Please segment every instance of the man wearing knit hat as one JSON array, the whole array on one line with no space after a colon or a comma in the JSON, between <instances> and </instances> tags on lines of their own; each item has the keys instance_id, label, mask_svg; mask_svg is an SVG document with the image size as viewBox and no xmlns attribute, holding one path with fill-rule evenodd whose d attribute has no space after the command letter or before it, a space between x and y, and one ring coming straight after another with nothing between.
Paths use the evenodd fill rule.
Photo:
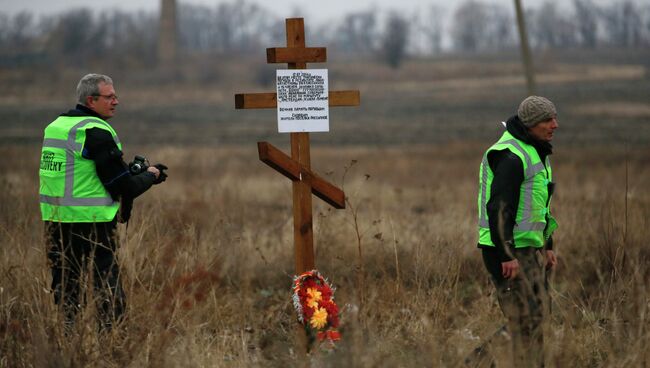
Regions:
<instances>
[{"instance_id":1,"label":"man wearing knit hat","mask_svg":"<svg viewBox=\"0 0 650 368\"><path fill-rule=\"evenodd\" d=\"M554 187L549 156L552 152L551 140L558 125L556 108L550 100L539 96L530 96L521 102L516 115L507 120L505 131L500 139L485 152L480 168L478 204L479 214L479 237L478 246L482 251L484 264L496 288L499 304L508 321L507 328L513 344L514 367L544 366L543 337L541 323L548 308L546 276L543 268L550 269L558 262L553 250L552 232L557 228L557 223L550 213L550 202Z\"/></svg>"}]
</instances>

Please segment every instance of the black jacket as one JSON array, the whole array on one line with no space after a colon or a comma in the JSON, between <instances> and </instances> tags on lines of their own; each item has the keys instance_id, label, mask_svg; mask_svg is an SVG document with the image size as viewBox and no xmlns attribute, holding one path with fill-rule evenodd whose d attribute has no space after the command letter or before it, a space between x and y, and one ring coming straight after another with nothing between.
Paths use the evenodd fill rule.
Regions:
<instances>
[{"instance_id":1,"label":"black jacket","mask_svg":"<svg viewBox=\"0 0 650 368\"><path fill-rule=\"evenodd\" d=\"M496 254L502 262L512 260L511 252L506 251L506 245L512 248L515 246L513 232L519 202L520 188L524 179L524 168L520 158L509 150L493 151L488 154L488 162L494 175L490 190L490 199L486 205L492 242L495 244ZM516 115L507 120L506 130L516 138L534 147L544 164L546 157L552 153L552 145L547 142L539 141L530 136L527 129ZM552 249L552 238L546 243L546 249ZM493 249L480 243L479 247L486 249ZM502 229L503 239L498 235L502 232L498 229Z\"/></svg>"},{"instance_id":2,"label":"black jacket","mask_svg":"<svg viewBox=\"0 0 650 368\"><path fill-rule=\"evenodd\" d=\"M111 134L106 130L98 128L91 128L86 131L86 138L82 153L83 157L94 161L96 165L97 175L113 199L121 202L118 221L128 222L134 198L145 192L153 185L156 178L154 174L146 171L137 175L131 175L127 164L123 159L123 153L117 146ZM81 117L87 116L102 118L97 113L83 105L79 105L60 116Z\"/></svg>"}]
</instances>

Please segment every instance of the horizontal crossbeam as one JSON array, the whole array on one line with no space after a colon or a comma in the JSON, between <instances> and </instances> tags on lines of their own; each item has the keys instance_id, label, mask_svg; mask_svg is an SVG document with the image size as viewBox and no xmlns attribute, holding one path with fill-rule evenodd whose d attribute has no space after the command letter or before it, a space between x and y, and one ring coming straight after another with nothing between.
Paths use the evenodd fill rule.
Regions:
<instances>
[{"instance_id":1,"label":"horizontal crossbeam","mask_svg":"<svg viewBox=\"0 0 650 368\"><path fill-rule=\"evenodd\" d=\"M312 47L308 48L298 47L277 47L275 48L267 48L267 63L298 63L302 62L307 63L322 62L326 62L327 58L326 52L326 48L322 47Z\"/></svg>"},{"instance_id":2,"label":"horizontal crossbeam","mask_svg":"<svg viewBox=\"0 0 650 368\"><path fill-rule=\"evenodd\" d=\"M236 109L252 109L277 108L277 93L258 93L236 94L235 97L235 105ZM360 106L360 95L359 91L350 90L352 91L329 91L328 97L329 107L354 106Z\"/></svg>"},{"instance_id":3,"label":"horizontal crossbeam","mask_svg":"<svg viewBox=\"0 0 650 368\"><path fill-rule=\"evenodd\" d=\"M310 170L302 166L296 161L269 143L267 142L258 142L258 151L260 160L293 181L303 181L307 183L311 186L312 193L335 208L340 209L345 208L345 195L343 191L315 174Z\"/></svg>"}]
</instances>

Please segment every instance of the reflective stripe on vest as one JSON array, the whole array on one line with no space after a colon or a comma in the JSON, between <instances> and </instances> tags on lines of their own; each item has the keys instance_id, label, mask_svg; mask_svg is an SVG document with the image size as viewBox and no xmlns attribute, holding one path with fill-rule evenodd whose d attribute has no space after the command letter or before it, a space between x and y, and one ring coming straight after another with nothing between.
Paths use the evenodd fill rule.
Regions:
<instances>
[{"instance_id":1,"label":"reflective stripe on vest","mask_svg":"<svg viewBox=\"0 0 650 368\"><path fill-rule=\"evenodd\" d=\"M478 202L479 211L479 243L486 245L493 245L491 238L487 210L487 204L490 199L490 185L493 179L493 175L487 159L489 153L495 150L501 150L505 149L514 153L521 160L524 167L524 179L520 188L520 199L518 203L514 228L515 247L533 246L540 247L556 227L555 222L549 212L550 196L548 192L548 186L552 177L552 172L548 155L546 159L546 166L542 163L533 147L518 140L506 131L498 142L491 146L483 156L480 168L480 182ZM553 222L552 229L546 226L548 221Z\"/></svg>"},{"instance_id":2,"label":"reflective stripe on vest","mask_svg":"<svg viewBox=\"0 0 650 368\"><path fill-rule=\"evenodd\" d=\"M97 118L88 118L77 123L69 129L67 139L44 138L42 148L53 148L65 150L65 173L63 197L45 195L39 193L40 203L54 206L69 207L87 206L94 207L104 207L116 205L118 202L114 201L110 195L103 197L73 197L74 188L75 154L83 149L83 143L76 142L77 131L81 128L92 123L104 125L111 134L117 145L121 147L119 139L109 124Z\"/></svg>"},{"instance_id":3,"label":"reflective stripe on vest","mask_svg":"<svg viewBox=\"0 0 650 368\"><path fill-rule=\"evenodd\" d=\"M527 167L525 175L525 179L522 185L524 185L523 212L522 219L530 219L531 215L533 192L533 176L537 173L545 169L544 164L540 162L534 165L530 156L516 140L512 139L501 142L497 144L510 145L514 147L522 154L526 161ZM488 171L489 165L486 152L483 157L481 165L482 177L481 197L479 221L479 227L489 228L488 218L486 213L487 199L487 191ZM546 222L529 222L525 220L520 223L515 224L514 230L525 231L543 231L546 225ZM550 161L547 155L546 162L549 167Z\"/></svg>"}]
</instances>

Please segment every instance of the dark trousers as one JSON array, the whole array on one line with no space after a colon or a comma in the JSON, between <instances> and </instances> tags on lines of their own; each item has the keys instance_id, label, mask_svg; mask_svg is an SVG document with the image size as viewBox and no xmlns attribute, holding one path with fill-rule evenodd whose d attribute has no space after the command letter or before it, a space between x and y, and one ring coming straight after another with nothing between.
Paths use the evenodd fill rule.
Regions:
<instances>
[{"instance_id":1,"label":"dark trousers","mask_svg":"<svg viewBox=\"0 0 650 368\"><path fill-rule=\"evenodd\" d=\"M48 245L48 256L52 273L52 286L55 302L63 308L68 326L73 324L77 313L85 302L86 295L92 295L97 307L99 320L103 328L109 328L122 316L125 306L125 299L120 280L116 256L117 245L116 238L116 221L101 223L67 223L45 222L46 241ZM84 281L92 279L93 293L87 293L85 287L88 283Z\"/></svg>"},{"instance_id":2,"label":"dark trousers","mask_svg":"<svg viewBox=\"0 0 650 368\"><path fill-rule=\"evenodd\" d=\"M548 295L548 286L540 250L533 248L520 248L514 250L514 256L518 261L520 266L519 275L513 280L507 280L502 276L501 261L493 249L483 249L483 261L495 287L498 300L501 309L508 322L507 329L512 339L514 366L519 367L540 367L544 365L543 331L542 325L543 317L549 312Z\"/></svg>"}]
</instances>

